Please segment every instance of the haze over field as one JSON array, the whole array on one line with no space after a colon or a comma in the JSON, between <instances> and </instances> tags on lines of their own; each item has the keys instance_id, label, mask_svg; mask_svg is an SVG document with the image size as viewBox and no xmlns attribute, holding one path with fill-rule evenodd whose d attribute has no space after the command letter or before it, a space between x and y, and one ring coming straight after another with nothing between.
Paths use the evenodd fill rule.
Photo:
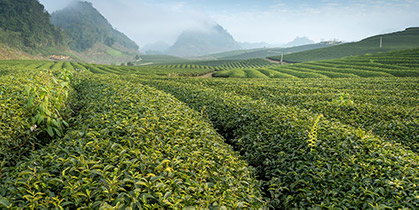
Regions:
<instances>
[{"instance_id":1,"label":"haze over field","mask_svg":"<svg viewBox=\"0 0 419 210\"><path fill-rule=\"evenodd\" d=\"M295 1L273 0L260 1L240 0L223 1L219 0L185 0L181 1L157 0L88 0L107 18L114 27L126 34L141 46L148 44L163 41L172 45L178 36L185 30L193 28L198 28L204 23L217 23L223 26L238 42L266 42L272 44L289 42L298 36L305 36L317 42L322 40L337 39L347 41L356 41L372 35L400 30L417 25L419 18L419 1L413 0L389 0L385 1L371 0L323 0L315 1L305 0ZM40 0L49 12L64 8L71 0Z\"/></svg>"}]
</instances>

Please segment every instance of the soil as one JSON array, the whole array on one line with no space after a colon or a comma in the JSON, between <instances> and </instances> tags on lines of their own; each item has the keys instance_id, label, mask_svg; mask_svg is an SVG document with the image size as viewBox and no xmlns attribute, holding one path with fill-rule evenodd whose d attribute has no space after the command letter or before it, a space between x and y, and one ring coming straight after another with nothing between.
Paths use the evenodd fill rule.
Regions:
<instances>
[{"instance_id":1,"label":"soil","mask_svg":"<svg viewBox=\"0 0 419 210\"><path fill-rule=\"evenodd\" d=\"M199 78L211 78L214 73L215 72L211 72L200 76L197 77Z\"/></svg>"}]
</instances>

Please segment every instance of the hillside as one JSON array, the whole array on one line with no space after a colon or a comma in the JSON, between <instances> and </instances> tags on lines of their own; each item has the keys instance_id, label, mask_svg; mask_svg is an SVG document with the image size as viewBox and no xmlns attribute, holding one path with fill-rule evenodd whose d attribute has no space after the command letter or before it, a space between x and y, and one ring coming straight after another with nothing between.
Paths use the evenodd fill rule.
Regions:
<instances>
[{"instance_id":1,"label":"hillside","mask_svg":"<svg viewBox=\"0 0 419 210\"><path fill-rule=\"evenodd\" d=\"M284 56L284 61L295 62L300 62L333 59L370 53L385 52L395 50L401 50L411 48L419 47L419 26L414 28L408 28L403 31L387 34L379 35L367 38L358 42L350 43L343 44L327 48L313 50L296 53ZM281 58L278 56L272 56L271 59L279 60ZM382 39L382 48L380 48L380 39Z\"/></svg>"},{"instance_id":2,"label":"hillside","mask_svg":"<svg viewBox=\"0 0 419 210\"><path fill-rule=\"evenodd\" d=\"M40 49L51 48L55 48L61 51L65 50L67 45L65 36L60 29L56 28L50 21L50 16L48 12L46 12L44 6L35 0L7 1L3 0L0 3L0 42L7 48L1 50L0 57L1 59L20 58L20 56L27 58L36 56L30 54L38 54Z\"/></svg>"},{"instance_id":3,"label":"hillside","mask_svg":"<svg viewBox=\"0 0 419 210\"><path fill-rule=\"evenodd\" d=\"M184 57L193 57L219 52L241 49L240 44L234 40L234 39L222 26L218 25L209 25L204 29L184 31L178 38L176 42L170 47L167 53L170 55Z\"/></svg>"},{"instance_id":4,"label":"hillside","mask_svg":"<svg viewBox=\"0 0 419 210\"><path fill-rule=\"evenodd\" d=\"M272 56L277 56L277 55L293 53L298 52L315 49L324 48L332 46L332 45L325 43L319 43L315 44L312 44L294 47L284 48L262 48L258 49L240 50L225 52L213 54L207 56L203 56L202 58L209 59L215 59L236 60L244 60L256 58L264 58Z\"/></svg>"},{"instance_id":5,"label":"hillside","mask_svg":"<svg viewBox=\"0 0 419 210\"><path fill-rule=\"evenodd\" d=\"M286 78L290 79L305 78L348 78L371 77L419 77L419 65L417 61L419 58L419 48L403 50L389 52L355 56L345 57L340 59L306 62L289 65L281 65L269 66L261 68L234 68L216 72L213 76L216 77L230 77L253 78Z\"/></svg>"},{"instance_id":6,"label":"hillside","mask_svg":"<svg viewBox=\"0 0 419 210\"><path fill-rule=\"evenodd\" d=\"M176 63L180 63L191 62L187 59L178 57L167 55L141 55L139 60L133 63L136 65L140 65L138 66L145 65L161 64Z\"/></svg>"},{"instance_id":7,"label":"hillside","mask_svg":"<svg viewBox=\"0 0 419 210\"><path fill-rule=\"evenodd\" d=\"M113 27L99 11L95 9L91 3L87 2L75 1L67 7L62 10L52 13L51 18L51 22L55 25L63 29L70 39L69 45L71 49L79 53L84 57L89 58L89 61L101 63L120 62L130 61L138 52L139 46L122 33L114 29Z\"/></svg>"},{"instance_id":8,"label":"hillside","mask_svg":"<svg viewBox=\"0 0 419 210\"><path fill-rule=\"evenodd\" d=\"M402 209L415 209L417 182L419 171L417 105L418 49L408 50L289 65L268 64L262 58L223 64L224 60L219 60L219 66L212 63L143 66L139 67L44 61L0 61L0 89L0 173L0 209L52 209L56 208L121 209L287 209L342 208L369 209L374 206ZM230 76L248 75L254 77L262 74L276 78L258 79L216 78L189 78L224 69L239 70Z\"/></svg>"}]
</instances>

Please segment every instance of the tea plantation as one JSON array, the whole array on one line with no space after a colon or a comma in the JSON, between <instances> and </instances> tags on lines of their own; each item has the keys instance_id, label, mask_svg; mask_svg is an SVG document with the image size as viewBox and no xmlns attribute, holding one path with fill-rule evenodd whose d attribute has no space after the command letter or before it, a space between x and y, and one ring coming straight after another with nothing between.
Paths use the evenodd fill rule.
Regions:
<instances>
[{"instance_id":1,"label":"tea plantation","mask_svg":"<svg viewBox=\"0 0 419 210\"><path fill-rule=\"evenodd\" d=\"M260 60L204 62L145 66L118 66L46 61L0 61L0 209L75 209L79 208L98 209L296 209L322 208L343 209L417 209L419 205L419 123L418 119L419 91L419 49L415 49L289 65L277 65ZM200 78L194 77L213 73L219 77L243 77L239 78Z\"/></svg>"},{"instance_id":2,"label":"tea plantation","mask_svg":"<svg viewBox=\"0 0 419 210\"><path fill-rule=\"evenodd\" d=\"M347 57L339 59L313 62L309 62L287 65L282 65L268 66L257 68L247 68L245 71L243 68L225 69L214 74L215 77L255 78L346 78L369 77L419 77L419 67L418 63L419 57L419 48L407 50L396 51L358 56Z\"/></svg>"}]
</instances>

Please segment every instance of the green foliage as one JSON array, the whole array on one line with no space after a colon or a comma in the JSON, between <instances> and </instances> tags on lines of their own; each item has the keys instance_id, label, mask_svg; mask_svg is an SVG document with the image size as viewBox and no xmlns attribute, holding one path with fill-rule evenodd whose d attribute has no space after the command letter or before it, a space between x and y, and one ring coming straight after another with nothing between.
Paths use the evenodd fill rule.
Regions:
<instances>
[{"instance_id":1,"label":"green foliage","mask_svg":"<svg viewBox=\"0 0 419 210\"><path fill-rule=\"evenodd\" d=\"M117 50L112 49L108 49L107 51L106 49L106 53L114 57L119 57L123 55L123 53Z\"/></svg>"},{"instance_id":2,"label":"green foliage","mask_svg":"<svg viewBox=\"0 0 419 210\"><path fill-rule=\"evenodd\" d=\"M366 130L371 130L376 134L388 140L395 141L410 147L414 151L418 151L419 146L417 137L418 131L414 128L418 125L415 115L417 100L415 97L416 85L416 78L375 78L365 79L360 78L348 80L347 79L321 80L317 79L307 80L291 80L287 81L265 80L259 82L242 80L238 81L231 80L221 82L217 80L211 81L205 81L208 87L217 87L221 91L228 91L258 99L263 99L281 106L303 108L317 114L324 114L326 117L338 120L344 124L350 125L356 128L360 127Z\"/></svg>"},{"instance_id":3,"label":"green foliage","mask_svg":"<svg viewBox=\"0 0 419 210\"><path fill-rule=\"evenodd\" d=\"M399 144L351 127L331 118L325 119L313 126L313 116L308 109L298 106L285 106L269 102L266 98L275 97L274 93L259 91L266 88L265 82L224 80L209 81L195 80L154 80L144 80L144 83L149 84L172 94L192 107L196 110L203 110L203 114L209 118L220 133L240 152L250 165L256 168L258 178L264 181L269 205L274 208L368 208L372 205L384 205L396 208L413 208L415 196L416 178L419 172L417 163L418 155ZM296 93L301 94L307 87L297 88L306 82L293 81L289 83ZM315 150L307 144L311 137L312 142L315 138L316 145ZM271 87L277 89L279 85L274 80ZM294 94L293 103L298 104L303 102L296 99ZM404 181L394 184L394 180L399 180L403 177ZM306 135L308 129L313 129L310 136ZM249 98L247 94L254 94L255 99ZM283 87L285 92L290 91L290 87ZM345 115L340 112L344 119Z\"/></svg>"},{"instance_id":4,"label":"green foliage","mask_svg":"<svg viewBox=\"0 0 419 210\"><path fill-rule=\"evenodd\" d=\"M1 183L0 197L2 202L14 208L99 208L104 207L144 209L159 208L185 208L191 206L198 208L259 208L262 204L257 181L253 179L246 163L223 142L223 138L197 113L169 95L146 86L141 85L135 77L124 77L100 75L82 74L75 78L74 87L76 91L70 100L74 111L70 127L65 136L56 140L41 150L35 151L26 159L21 161L14 167L4 168Z\"/></svg>"},{"instance_id":5,"label":"green foliage","mask_svg":"<svg viewBox=\"0 0 419 210\"><path fill-rule=\"evenodd\" d=\"M289 79L296 78L298 77L288 74L279 72L272 69L256 69L260 72L264 74L270 78L278 78Z\"/></svg>"},{"instance_id":6,"label":"green foliage","mask_svg":"<svg viewBox=\"0 0 419 210\"><path fill-rule=\"evenodd\" d=\"M350 57L340 59L302 63L287 65L261 66L257 67L234 65L232 63L223 65L221 69L252 68L252 74L248 74L248 78L259 78L264 77L255 71L258 71L271 78L288 78L292 77L303 78L344 78L367 77L415 77L419 76L419 65L417 65L417 59L419 59L419 48L397 51ZM220 73L213 75L217 77L229 77L230 72ZM374 59L374 63L370 61Z\"/></svg>"},{"instance_id":7,"label":"green foliage","mask_svg":"<svg viewBox=\"0 0 419 210\"><path fill-rule=\"evenodd\" d=\"M63 70L57 78L50 70L46 70L40 74L43 86L27 86L26 91L27 99L26 106L32 118L31 122L33 126L30 127L32 133L33 131L37 135L44 136L47 134L51 137L57 136L61 137L64 132L64 127L69 125L64 120L63 112L66 108L65 105L69 92L70 86L70 80L72 75L71 71Z\"/></svg>"},{"instance_id":8,"label":"green foliage","mask_svg":"<svg viewBox=\"0 0 419 210\"><path fill-rule=\"evenodd\" d=\"M309 147L311 147L310 150L312 151L313 148L317 146L317 140L318 142L317 133L318 124L320 120L323 116L322 114L318 116L314 122L314 123L311 129L308 134L309 138L307 142Z\"/></svg>"},{"instance_id":9,"label":"green foliage","mask_svg":"<svg viewBox=\"0 0 419 210\"><path fill-rule=\"evenodd\" d=\"M214 77L223 77L240 78L246 78L247 76L245 72L243 70L239 69L236 69L232 70L227 70L219 71L213 74Z\"/></svg>"},{"instance_id":10,"label":"green foliage","mask_svg":"<svg viewBox=\"0 0 419 210\"><path fill-rule=\"evenodd\" d=\"M167 64L180 63L184 63L191 62L190 60L173 56L165 55L141 55L141 61L135 61L134 63L137 65L156 65Z\"/></svg>"},{"instance_id":11,"label":"green foliage","mask_svg":"<svg viewBox=\"0 0 419 210\"><path fill-rule=\"evenodd\" d=\"M0 138L0 158L7 167L17 162L24 156L50 142L52 136L62 135L64 132L64 127L66 116L69 110L66 107L66 95L71 91L69 87L69 72L57 72L59 77L55 76L48 70L38 70L35 68L39 67L51 65L51 62L23 61L3 61L6 65L0 65L0 69L10 69L13 73L0 76L1 83L0 90L0 124L2 128Z\"/></svg>"},{"instance_id":12,"label":"green foliage","mask_svg":"<svg viewBox=\"0 0 419 210\"><path fill-rule=\"evenodd\" d=\"M36 0L23 0L19 1L3 0L0 3L0 41L19 48L23 47L36 48L55 46L66 46L65 38L62 32L51 24L49 15L41 4Z\"/></svg>"},{"instance_id":13,"label":"green foliage","mask_svg":"<svg viewBox=\"0 0 419 210\"><path fill-rule=\"evenodd\" d=\"M418 151L417 88L417 49L398 52L404 56L396 57L389 53L348 58L356 67L351 68L345 59L294 65L244 68L251 63L229 62L213 66L188 63L141 67L101 65L42 61L0 61L0 208L146 208L226 208L230 209L245 208L305 209L314 208L415 208L417 204ZM283 79L235 79L167 78L171 75L184 76L216 71L222 64L233 69L216 72L225 73L272 77L276 74ZM67 120L66 132L53 133L55 138L50 138L47 117ZM282 72L283 68L298 75L321 75L325 78L300 79ZM71 76L59 77L62 68L78 72L70 82L60 86ZM35 133L33 119L38 120L44 116L43 125L38 124Z\"/></svg>"}]
</instances>

